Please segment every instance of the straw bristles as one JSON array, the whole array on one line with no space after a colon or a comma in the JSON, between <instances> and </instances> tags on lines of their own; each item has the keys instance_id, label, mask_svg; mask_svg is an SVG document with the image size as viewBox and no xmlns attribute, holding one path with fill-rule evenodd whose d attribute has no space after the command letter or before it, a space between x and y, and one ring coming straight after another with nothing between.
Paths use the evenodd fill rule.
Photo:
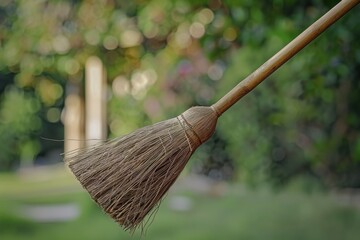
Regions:
<instances>
[{"instance_id":1,"label":"straw bristles","mask_svg":"<svg viewBox=\"0 0 360 240\"><path fill-rule=\"evenodd\" d=\"M142 221L146 215L153 210L157 209L160 200L174 182L185 166L195 149L210 137L214 132L218 116L211 107L193 107L177 117L149 126L139 129L127 135L87 149L83 149L69 154L65 154L65 160L76 177L91 196L106 212L126 229L133 230L140 226L144 227L147 223Z\"/></svg>"}]
</instances>

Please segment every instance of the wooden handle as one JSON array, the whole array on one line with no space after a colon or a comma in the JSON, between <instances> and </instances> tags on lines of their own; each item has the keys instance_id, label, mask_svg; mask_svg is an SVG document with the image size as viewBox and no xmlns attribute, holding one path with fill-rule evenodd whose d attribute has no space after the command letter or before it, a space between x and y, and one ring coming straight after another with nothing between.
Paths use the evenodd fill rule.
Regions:
<instances>
[{"instance_id":1,"label":"wooden handle","mask_svg":"<svg viewBox=\"0 0 360 240\"><path fill-rule=\"evenodd\" d=\"M360 0L343 0L334 7L304 31L267 61L251 74L243 80L217 102L211 106L215 109L219 116L223 113L240 99L253 89L292 57L313 40L317 37L330 26L349 11L351 9L358 4Z\"/></svg>"}]
</instances>

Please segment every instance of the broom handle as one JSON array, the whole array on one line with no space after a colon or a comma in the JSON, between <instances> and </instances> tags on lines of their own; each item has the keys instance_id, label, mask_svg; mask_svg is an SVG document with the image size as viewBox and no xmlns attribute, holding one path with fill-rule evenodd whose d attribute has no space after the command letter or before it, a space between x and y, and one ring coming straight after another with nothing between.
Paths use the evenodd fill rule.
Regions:
<instances>
[{"instance_id":1,"label":"broom handle","mask_svg":"<svg viewBox=\"0 0 360 240\"><path fill-rule=\"evenodd\" d=\"M219 116L259 84L267 77L275 71L292 57L313 40L317 37L331 25L344 15L351 9L358 4L360 0L343 0L334 7L289 43L256 70L248 76L237 85L217 102L211 106L215 109Z\"/></svg>"}]
</instances>

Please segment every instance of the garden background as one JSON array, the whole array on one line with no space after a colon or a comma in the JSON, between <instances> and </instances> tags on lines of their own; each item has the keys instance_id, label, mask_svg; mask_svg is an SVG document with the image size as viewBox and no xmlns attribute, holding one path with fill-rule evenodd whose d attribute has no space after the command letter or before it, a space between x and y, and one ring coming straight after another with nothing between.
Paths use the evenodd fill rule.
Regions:
<instances>
[{"instance_id":1,"label":"garden background","mask_svg":"<svg viewBox=\"0 0 360 240\"><path fill-rule=\"evenodd\" d=\"M67 140L73 145L80 146L86 143L86 68L92 61L102 68L104 83L104 132L106 139L120 136L143 126L173 117L194 105L210 105L248 75L338 2L327 0L298 1L202 0L148 0L121 1L109 0L65 1L49 0L1 0L0 8L0 239L131 239L130 235L125 232L95 205L64 166L62 156ZM146 234L146 239L265 239L357 239L360 233L360 89L360 31L359 6L355 8L222 116L214 136L195 153L184 172L165 199ZM67 120L74 117L78 128L66 132ZM75 138L68 137L76 131Z\"/></svg>"}]
</instances>

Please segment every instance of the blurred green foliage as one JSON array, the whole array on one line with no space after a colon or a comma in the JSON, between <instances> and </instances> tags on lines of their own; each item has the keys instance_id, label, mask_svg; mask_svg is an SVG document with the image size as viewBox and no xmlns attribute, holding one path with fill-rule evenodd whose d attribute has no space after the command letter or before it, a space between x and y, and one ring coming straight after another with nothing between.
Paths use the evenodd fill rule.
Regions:
<instances>
[{"instance_id":1,"label":"blurred green foliage","mask_svg":"<svg viewBox=\"0 0 360 240\"><path fill-rule=\"evenodd\" d=\"M256 180L260 179L273 181L277 184L281 184L295 178L306 178L318 181L327 186L359 187L359 161L360 157L357 153L359 134L359 84L357 80L359 76L359 60L358 55L360 51L357 39L359 35L358 26L359 21L354 14L349 14L337 24L272 76L257 89L233 109L229 111L219 125L221 131L229 142L228 150L239 159L241 175L246 179ZM286 33L280 30L287 26L295 26L288 20L281 20L268 29L271 33L266 36L265 42L258 46L258 51L263 54L254 54L254 48L250 45L245 46L233 52L230 65L225 74L223 82L219 87L219 97L236 82L234 75L243 78L252 71L254 65L260 65L293 37L293 30ZM302 22L308 25L312 22L313 18L308 19L302 18ZM261 172L265 174L253 174Z\"/></svg>"},{"instance_id":2,"label":"blurred green foliage","mask_svg":"<svg viewBox=\"0 0 360 240\"><path fill-rule=\"evenodd\" d=\"M62 147L57 143L41 140L39 136L62 139L63 135L61 114L68 85L77 85L82 90L85 62L89 56L95 55L101 58L106 67L109 88L108 121L111 138L120 135L144 125L174 116L193 105L207 105L214 102L336 3L330 0L286 1L213 0L179 1L153 0L119 1L101 0L97 1L3 0L0 4L0 170L8 170L19 164L19 160L26 163L54 148ZM360 60L358 7L357 7L223 116L220 120L217 135L196 153L193 169L222 178L235 178L253 183L268 181L281 185L293 179L317 182L325 186L358 187L360 183L360 148L359 67Z\"/></svg>"}]
</instances>

